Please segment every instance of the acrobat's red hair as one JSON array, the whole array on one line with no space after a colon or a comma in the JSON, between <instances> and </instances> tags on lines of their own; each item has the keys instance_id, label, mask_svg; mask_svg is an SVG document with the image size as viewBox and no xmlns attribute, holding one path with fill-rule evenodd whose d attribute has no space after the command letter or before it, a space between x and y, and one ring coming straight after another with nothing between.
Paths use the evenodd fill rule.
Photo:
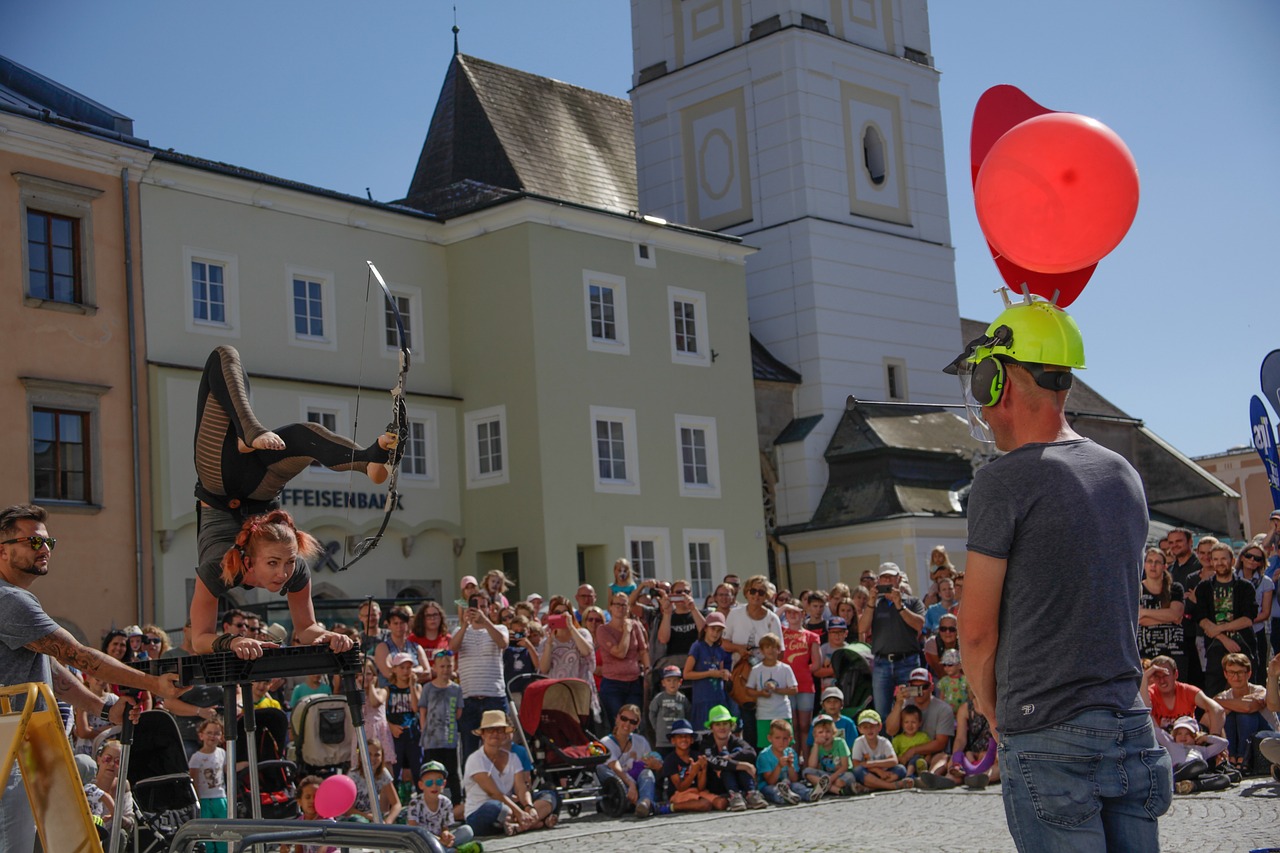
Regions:
<instances>
[{"instance_id":1,"label":"acrobat's red hair","mask_svg":"<svg viewBox=\"0 0 1280 853\"><path fill-rule=\"evenodd\" d=\"M320 543L308 533L297 528L290 514L284 510L279 509L255 516L246 520L236 538L234 547L227 552L222 562L222 581L230 587L238 584L246 571L245 559L249 552L260 542L296 542L299 556L310 558L317 556L323 551Z\"/></svg>"}]
</instances>

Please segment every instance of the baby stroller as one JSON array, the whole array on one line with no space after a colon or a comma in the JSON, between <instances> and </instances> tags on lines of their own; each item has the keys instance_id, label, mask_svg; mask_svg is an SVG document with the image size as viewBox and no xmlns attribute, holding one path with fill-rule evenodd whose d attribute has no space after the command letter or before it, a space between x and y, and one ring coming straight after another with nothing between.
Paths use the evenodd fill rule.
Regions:
<instances>
[{"instance_id":1,"label":"baby stroller","mask_svg":"<svg viewBox=\"0 0 1280 853\"><path fill-rule=\"evenodd\" d=\"M608 761L608 753L604 746L586 732L592 715L590 686L584 680L543 678L526 683L519 711L519 736L529 750L534 766L534 789L555 788L572 817L581 813L582 803L594 801L601 790L595 775L595 768Z\"/></svg>"},{"instance_id":2,"label":"baby stroller","mask_svg":"<svg viewBox=\"0 0 1280 853\"><path fill-rule=\"evenodd\" d=\"M844 715L855 720L860 712L871 706L872 698L872 678L871 674L872 656L871 649L867 644L859 642L846 645L832 652L833 685L840 688L844 696Z\"/></svg>"},{"instance_id":3,"label":"baby stroller","mask_svg":"<svg viewBox=\"0 0 1280 853\"><path fill-rule=\"evenodd\" d=\"M347 700L344 695L313 694L302 699L293 709L291 721L293 740L290 748L293 761L302 776L316 774L324 777L349 771L355 735L355 730Z\"/></svg>"},{"instance_id":4,"label":"baby stroller","mask_svg":"<svg viewBox=\"0 0 1280 853\"><path fill-rule=\"evenodd\" d=\"M281 709L268 708L255 710L255 739L261 813L262 819L290 819L298 816L299 810L296 799L297 768L293 761L286 760L286 744L289 726L287 717ZM237 772L236 818L252 818L252 793L248 766ZM244 760L248 757L246 733L242 716L237 725L236 755L238 760Z\"/></svg>"},{"instance_id":5,"label":"baby stroller","mask_svg":"<svg viewBox=\"0 0 1280 853\"><path fill-rule=\"evenodd\" d=\"M143 712L135 726L126 775L131 785L137 823L136 849L143 853L161 853L168 850L176 831L188 821L199 817L199 802L196 790L188 771L187 756L178 726L173 717L167 711L154 710Z\"/></svg>"}]
</instances>

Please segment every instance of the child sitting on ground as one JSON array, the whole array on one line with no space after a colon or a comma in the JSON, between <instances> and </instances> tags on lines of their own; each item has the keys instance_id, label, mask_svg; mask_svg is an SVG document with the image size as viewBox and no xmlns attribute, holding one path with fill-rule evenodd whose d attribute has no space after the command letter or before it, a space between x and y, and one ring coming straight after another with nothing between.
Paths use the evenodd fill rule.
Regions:
<instances>
[{"instance_id":1,"label":"child sitting on ground","mask_svg":"<svg viewBox=\"0 0 1280 853\"><path fill-rule=\"evenodd\" d=\"M858 715L858 727L861 734L850 750L850 762L853 767L853 775L858 784L876 790L890 790L912 788L915 780L907 778L906 768L899 762L891 742L879 736L882 724L880 716L876 711L869 709Z\"/></svg>"},{"instance_id":2,"label":"child sitting on ground","mask_svg":"<svg viewBox=\"0 0 1280 853\"><path fill-rule=\"evenodd\" d=\"M682 672L679 666L666 666L662 672L662 691L653 697L650 704L648 719L653 727L655 738L654 745L659 755L665 759L673 750L668 732L675 721L689 718L692 710L692 703L680 690L682 683Z\"/></svg>"},{"instance_id":3,"label":"child sitting on ground","mask_svg":"<svg viewBox=\"0 0 1280 853\"><path fill-rule=\"evenodd\" d=\"M1157 727L1155 731L1157 742L1168 751L1174 770L1174 788L1176 793L1188 794L1200 791L1224 790L1231 785L1230 780L1225 774L1210 772L1212 760L1225 751L1228 745L1226 738L1201 732L1197 721L1191 716L1181 716L1172 724L1172 735Z\"/></svg>"},{"instance_id":4,"label":"child sitting on ground","mask_svg":"<svg viewBox=\"0 0 1280 853\"><path fill-rule=\"evenodd\" d=\"M469 853L476 850L479 845L472 843L473 831L469 825L462 824L452 831L448 828L454 821L452 801L444 793L448 774L443 764L434 760L424 763L418 783L419 794L415 795L406 810L408 826L421 826L437 839L448 850L456 850L460 853Z\"/></svg>"},{"instance_id":5,"label":"child sitting on ground","mask_svg":"<svg viewBox=\"0 0 1280 853\"><path fill-rule=\"evenodd\" d=\"M757 786L765 799L775 804L797 804L812 797L812 790L801 781L798 758L791 746L793 735L792 725L787 720L773 720L769 730L769 747L761 751L757 758Z\"/></svg>"},{"instance_id":6,"label":"child sitting on ground","mask_svg":"<svg viewBox=\"0 0 1280 853\"><path fill-rule=\"evenodd\" d=\"M958 713L961 705L969 699L969 686L961 662L959 649L948 649L942 653L941 662L945 673L937 682L936 691L937 696L951 705L954 713Z\"/></svg>"},{"instance_id":7,"label":"child sitting on ground","mask_svg":"<svg viewBox=\"0 0 1280 853\"><path fill-rule=\"evenodd\" d=\"M761 662L753 665L746 684L746 693L756 700L756 728L753 745L760 749L768 747L770 726L774 720L791 720L792 711L789 697L798 693L798 683L790 666L780 660L782 650L781 639L777 634L767 633L758 642L762 658Z\"/></svg>"},{"instance_id":8,"label":"child sitting on ground","mask_svg":"<svg viewBox=\"0 0 1280 853\"><path fill-rule=\"evenodd\" d=\"M900 761L907 768L907 775L911 777L928 769L929 755L922 752L920 748L928 744L933 740L928 733L921 730L922 720L921 708L913 704L906 704L900 712L901 732L892 738L891 744Z\"/></svg>"},{"instance_id":9,"label":"child sitting on ground","mask_svg":"<svg viewBox=\"0 0 1280 853\"><path fill-rule=\"evenodd\" d=\"M669 806L671 812L704 812L712 810L724 811L728 805L728 799L710 792L707 787L708 764L706 755L693 756L692 750L695 739L695 734L691 724L686 719L677 719L672 724L668 735L674 749L664 760L662 775L667 781L671 794Z\"/></svg>"},{"instance_id":10,"label":"child sitting on ground","mask_svg":"<svg viewBox=\"0 0 1280 853\"><path fill-rule=\"evenodd\" d=\"M766 808L768 804L755 787L756 751L741 738L732 733L738 721L724 706L715 706L710 710L706 723L709 732L699 744L699 750L707 759L707 783L710 791L727 796L727 810L732 811Z\"/></svg>"},{"instance_id":11,"label":"child sitting on ground","mask_svg":"<svg viewBox=\"0 0 1280 853\"><path fill-rule=\"evenodd\" d=\"M816 717L813 724L814 748L810 750L804 777L814 787L809 801L816 802L829 792L834 795L852 791L856 779L849 770L850 746L841 738L837 738L835 724L830 716L823 714Z\"/></svg>"}]
</instances>

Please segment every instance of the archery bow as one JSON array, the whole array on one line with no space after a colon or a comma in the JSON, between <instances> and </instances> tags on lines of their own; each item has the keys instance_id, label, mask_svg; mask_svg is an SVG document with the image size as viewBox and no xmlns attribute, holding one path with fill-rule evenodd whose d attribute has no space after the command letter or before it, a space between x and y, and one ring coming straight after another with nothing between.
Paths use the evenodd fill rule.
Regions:
<instances>
[{"instance_id":1,"label":"archery bow","mask_svg":"<svg viewBox=\"0 0 1280 853\"><path fill-rule=\"evenodd\" d=\"M361 540L354 548L351 556L337 571L345 571L374 549L382 538L398 502L397 488L399 467L409 436L404 386L410 363L411 355L401 315L396 301L380 273L372 261L366 260L370 273L377 282L392 313L397 331L399 368L397 382L390 392L393 399L393 419L385 431L396 433L397 444L388 450L388 460L389 476L387 482L387 495L382 522L376 533Z\"/></svg>"}]
</instances>

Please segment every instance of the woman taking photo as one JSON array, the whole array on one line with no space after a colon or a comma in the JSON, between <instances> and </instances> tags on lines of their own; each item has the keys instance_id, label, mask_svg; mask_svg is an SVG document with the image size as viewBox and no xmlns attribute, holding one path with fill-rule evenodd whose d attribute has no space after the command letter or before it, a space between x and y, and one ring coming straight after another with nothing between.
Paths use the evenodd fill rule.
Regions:
<instances>
[{"instance_id":1,"label":"woman taking photo","mask_svg":"<svg viewBox=\"0 0 1280 853\"><path fill-rule=\"evenodd\" d=\"M1148 547L1144 553L1143 575L1140 584L1138 641L1140 657L1149 660L1162 655L1173 658L1180 672L1187 671L1184 650L1183 616L1185 607L1183 586L1174 580L1167 567L1168 559L1163 551L1155 547Z\"/></svg>"}]
</instances>

